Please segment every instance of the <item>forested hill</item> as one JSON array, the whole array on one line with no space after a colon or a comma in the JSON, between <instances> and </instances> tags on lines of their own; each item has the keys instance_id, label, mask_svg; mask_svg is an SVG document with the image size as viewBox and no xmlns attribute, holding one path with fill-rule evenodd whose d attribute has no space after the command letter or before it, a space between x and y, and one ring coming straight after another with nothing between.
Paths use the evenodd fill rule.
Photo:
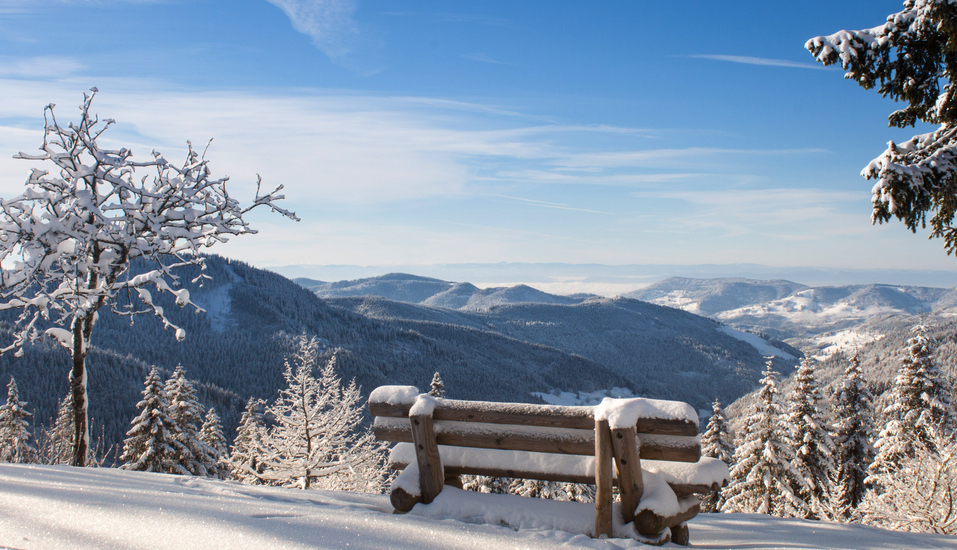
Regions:
<instances>
[{"instance_id":1,"label":"forested hill","mask_svg":"<svg viewBox=\"0 0 957 550\"><path fill-rule=\"evenodd\" d=\"M628 386L629 379L598 363L548 346L521 341L502 333L451 324L415 327L366 316L326 302L295 283L276 274L211 255L206 262L212 280L200 288L189 282L199 272L182 271L181 277L193 300L209 311L204 314L176 307L167 296L158 299L172 322L187 329L186 341L180 342L153 317L122 318L102 310L93 334L94 349L89 358L90 414L96 432L101 425L107 442L122 442L150 365L156 365L168 373L181 363L190 378L201 382L200 393L205 405L217 407L231 435L242 407L249 395L272 400L282 382L283 356L290 351L291 338L303 332L319 336L327 353L342 347L341 371L345 379L354 377L366 393L381 384L411 384L426 388L436 370L442 372L450 397L497 400L532 400L531 392L551 390L574 391ZM38 424L44 424L54 415L57 400L67 394L68 351L48 341L26 349L23 357L0 356L0 381L5 385L11 374L18 380L21 398L28 401Z\"/></svg>"},{"instance_id":2,"label":"forested hill","mask_svg":"<svg viewBox=\"0 0 957 550\"><path fill-rule=\"evenodd\" d=\"M478 311L459 311L393 301L378 297L330 298L330 304L422 334L433 334L464 329L499 335L519 341L533 342L594 361L628 382L625 386L639 395L658 398L683 400L698 408L708 408L715 397L728 402L749 391L760 377L759 373L764 364L761 351L723 331L717 322L679 310L626 298L592 299L573 305L534 303L503 304ZM801 352L775 341L774 346L784 348L796 355ZM782 363L781 368L789 373L789 365Z\"/></svg>"}]
</instances>

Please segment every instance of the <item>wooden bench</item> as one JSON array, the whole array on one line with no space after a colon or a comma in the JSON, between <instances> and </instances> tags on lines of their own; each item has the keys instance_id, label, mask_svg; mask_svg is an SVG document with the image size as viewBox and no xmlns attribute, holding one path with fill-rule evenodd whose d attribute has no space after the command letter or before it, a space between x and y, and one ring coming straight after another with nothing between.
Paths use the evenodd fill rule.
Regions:
<instances>
[{"instance_id":1,"label":"wooden bench","mask_svg":"<svg viewBox=\"0 0 957 550\"><path fill-rule=\"evenodd\" d=\"M633 522L638 533L652 540L688 544L689 535L686 522L700 512L696 493L709 493L728 483L728 467L718 460L700 457L697 414L686 403L646 399L606 399L596 407L479 402L433 398L410 386L382 386L371 393L369 400L376 439L398 443L391 452L390 467L404 471L411 463L418 474L418 491L409 489L407 483L394 483L390 498L397 512L406 512L419 502L429 504L441 491L446 481L463 474L596 484L595 529L591 536L612 535L612 485L618 485L623 525Z\"/></svg>"}]
</instances>

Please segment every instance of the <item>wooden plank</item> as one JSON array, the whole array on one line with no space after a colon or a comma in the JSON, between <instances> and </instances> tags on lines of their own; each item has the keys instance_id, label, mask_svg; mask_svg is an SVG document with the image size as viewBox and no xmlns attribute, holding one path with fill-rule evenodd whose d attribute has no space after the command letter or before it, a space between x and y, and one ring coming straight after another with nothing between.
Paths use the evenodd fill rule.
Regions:
<instances>
[{"instance_id":1,"label":"wooden plank","mask_svg":"<svg viewBox=\"0 0 957 550\"><path fill-rule=\"evenodd\" d=\"M426 504L431 503L436 496L441 492L444 482L444 477L431 415L410 416L411 434L415 449L420 478L420 487L422 502Z\"/></svg>"},{"instance_id":2,"label":"wooden plank","mask_svg":"<svg viewBox=\"0 0 957 550\"><path fill-rule=\"evenodd\" d=\"M595 500L595 538L604 535L609 538L612 534L612 466L613 454L610 429L607 420L595 420L595 440L594 451L596 459L595 464L596 493Z\"/></svg>"},{"instance_id":3,"label":"wooden plank","mask_svg":"<svg viewBox=\"0 0 957 550\"><path fill-rule=\"evenodd\" d=\"M487 467L481 467L443 465L446 476L465 475L471 475L525 479L531 479L567 483L595 484L594 474L582 475L568 475L556 473ZM717 482L711 486L701 484L697 485L673 483L668 483L678 499L694 494L707 494L719 488ZM404 470L409 464L402 462L390 462L389 467L395 470ZM618 485L620 479L614 478L613 484Z\"/></svg>"},{"instance_id":4,"label":"wooden plank","mask_svg":"<svg viewBox=\"0 0 957 550\"><path fill-rule=\"evenodd\" d=\"M473 433L465 426L447 425L439 427L436 437L439 445L551 453L590 456L594 456L595 447L593 431L585 431L572 437L565 434L533 434L517 435L482 433ZM671 446L672 440L660 441L649 437L640 439L640 457L650 460L662 460L694 463L700 459L700 446L689 438L686 446ZM412 442L411 432L406 428L390 425L375 425L373 429L376 438L382 441L403 442Z\"/></svg>"},{"instance_id":5,"label":"wooden plank","mask_svg":"<svg viewBox=\"0 0 957 550\"><path fill-rule=\"evenodd\" d=\"M611 441L614 452L622 514L622 523L626 524L634 521L634 513L637 508L643 493L643 483L638 452L638 444L635 427L611 429Z\"/></svg>"},{"instance_id":6,"label":"wooden plank","mask_svg":"<svg viewBox=\"0 0 957 550\"><path fill-rule=\"evenodd\" d=\"M446 400L439 398L433 411L433 419L439 421L461 421L500 424L510 424L592 430L594 426L593 407L577 407L513 403L498 403L470 401ZM638 419L637 432L661 435L693 436L698 434L698 424L685 420L663 419ZM407 417L412 404L398 405L371 402L367 405L372 416L392 417Z\"/></svg>"}]
</instances>

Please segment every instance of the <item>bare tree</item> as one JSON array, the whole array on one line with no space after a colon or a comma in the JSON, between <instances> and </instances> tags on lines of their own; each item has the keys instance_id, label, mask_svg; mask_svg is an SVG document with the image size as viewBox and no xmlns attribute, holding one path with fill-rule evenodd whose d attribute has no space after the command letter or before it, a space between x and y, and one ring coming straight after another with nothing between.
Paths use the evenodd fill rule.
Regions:
<instances>
[{"instance_id":1,"label":"bare tree","mask_svg":"<svg viewBox=\"0 0 957 550\"><path fill-rule=\"evenodd\" d=\"M182 341L186 332L170 322L147 288L173 295L176 305L202 308L191 302L188 290L180 287L177 268L194 265L205 271L202 249L227 240L229 236L256 233L242 217L254 208L265 206L296 221L295 213L274 206L282 186L262 196L258 190L253 203L243 208L226 190L227 177L213 178L205 158L190 146L183 165L173 165L154 150L147 160L135 161L129 149L110 150L101 148L96 141L115 122L110 119L101 120L89 110L97 89L91 88L91 94L84 94L80 121L63 126L56 120L52 103L44 109L44 138L38 155L20 153L14 158L45 162L54 172L33 168L22 194L0 202L0 310L19 309L14 341L0 351L22 353L22 346L46 332L72 352L70 379L74 410L73 466L86 465L89 443L86 357L99 310L106 307L121 315L152 313ZM150 269L133 277L129 270L134 259L143 261Z\"/></svg>"}]
</instances>

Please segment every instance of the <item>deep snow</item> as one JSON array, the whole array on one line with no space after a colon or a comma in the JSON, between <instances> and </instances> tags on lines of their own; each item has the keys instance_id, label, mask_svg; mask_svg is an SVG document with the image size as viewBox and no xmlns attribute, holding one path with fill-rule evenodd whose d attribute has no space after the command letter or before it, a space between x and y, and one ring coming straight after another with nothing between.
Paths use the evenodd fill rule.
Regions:
<instances>
[{"instance_id":1,"label":"deep snow","mask_svg":"<svg viewBox=\"0 0 957 550\"><path fill-rule=\"evenodd\" d=\"M573 524L580 514L584 523L592 522L592 506L507 496L468 494L452 491L429 507L417 506L411 514L393 515L387 496L249 486L192 477L98 469L4 464L0 466L0 548L9 549L230 549L334 549L357 548L462 550L586 548L610 550L639 547L641 543L627 539L598 540L552 528L544 522L551 515L560 513L560 523ZM690 522L693 549L897 549L902 548L957 549L955 537L891 532L875 528L740 514L702 514ZM524 517L524 527L518 531L507 526Z\"/></svg>"}]
</instances>

